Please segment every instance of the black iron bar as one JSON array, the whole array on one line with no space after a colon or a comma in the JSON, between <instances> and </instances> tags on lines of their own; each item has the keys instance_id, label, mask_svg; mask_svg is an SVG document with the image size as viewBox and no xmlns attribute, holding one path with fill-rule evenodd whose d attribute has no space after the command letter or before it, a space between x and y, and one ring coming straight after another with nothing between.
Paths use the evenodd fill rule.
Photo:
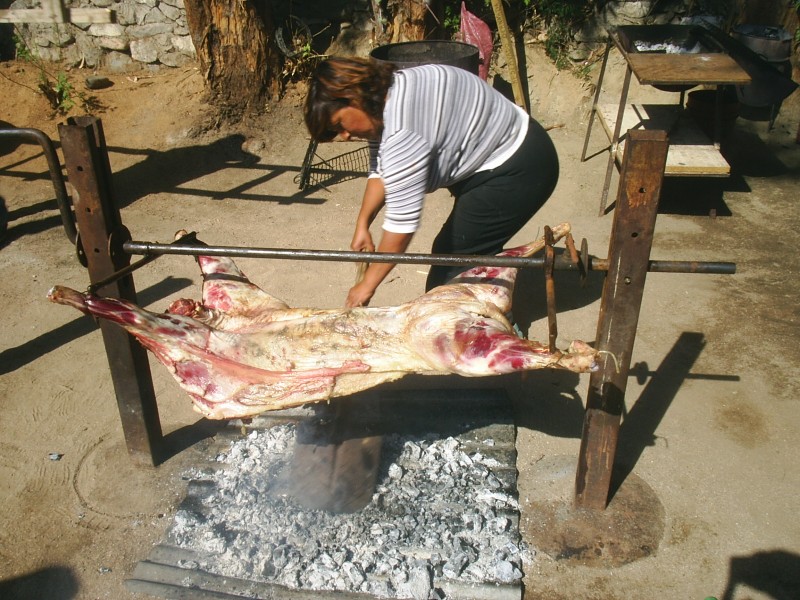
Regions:
<instances>
[{"instance_id":1,"label":"black iron bar","mask_svg":"<svg viewBox=\"0 0 800 600\"><path fill-rule=\"evenodd\" d=\"M677 261L649 260L647 272L662 273L718 274L736 274L736 263L728 262L700 261ZM589 266L589 271L609 271L609 263L608 259L602 259L594 257L590 257ZM567 268L577 268L570 264Z\"/></svg>"},{"instance_id":2,"label":"black iron bar","mask_svg":"<svg viewBox=\"0 0 800 600\"><path fill-rule=\"evenodd\" d=\"M169 244L139 241L130 241L122 244L123 251L132 255L159 255L222 256L229 257L327 261L332 262L379 262L401 264L476 265L523 268L544 268L545 257L515 257L452 255L413 253L392 253L291 249L256 248L227 246L200 246L189 244ZM666 261L650 260L649 272L676 273L735 274L737 264L730 262L682 261ZM555 257L554 266L555 270L580 270L567 254L560 254ZM608 259L589 257L589 271L608 271Z\"/></svg>"},{"instance_id":3,"label":"black iron bar","mask_svg":"<svg viewBox=\"0 0 800 600\"><path fill-rule=\"evenodd\" d=\"M603 81L610 52L613 42L609 39L604 53L598 80L593 101L592 111L590 111L589 119L582 152L580 159L584 163L587 159L587 153L589 141L596 114L599 106L599 99L601 94Z\"/></svg>"},{"instance_id":4,"label":"black iron bar","mask_svg":"<svg viewBox=\"0 0 800 600\"><path fill-rule=\"evenodd\" d=\"M490 266L532 267L543 265L543 258L455 255L441 255L410 253L392 253L291 249L256 248L225 246L196 246L188 244L168 244L134 241L123 243L123 250L130 254L170 254L282 259L351 262L376 262L413 264L466 265L480 264Z\"/></svg>"},{"instance_id":5,"label":"black iron bar","mask_svg":"<svg viewBox=\"0 0 800 600\"><path fill-rule=\"evenodd\" d=\"M545 246L544 266L548 324L549 340L549 349L551 353L556 351L556 342L558 330L557 325L557 313L555 295L555 282L553 277L555 258L553 233L549 226L545 226L544 230Z\"/></svg>"},{"instance_id":6,"label":"black iron bar","mask_svg":"<svg viewBox=\"0 0 800 600\"><path fill-rule=\"evenodd\" d=\"M87 292L93 294L98 290L132 273L160 257L162 255L156 254L148 254L139 260L119 270L107 277L88 286ZM196 237L196 232L191 232L182 236L174 243L189 242L197 242Z\"/></svg>"},{"instance_id":7,"label":"black iron bar","mask_svg":"<svg viewBox=\"0 0 800 600\"><path fill-rule=\"evenodd\" d=\"M19 138L26 141L39 144L47 160L50 177L55 191L56 199L65 233L70 242L75 244L77 236L76 225L69 196L67 192L61 166L52 140L41 130L26 128L12 128L6 129L0 128L0 138Z\"/></svg>"}]
</instances>

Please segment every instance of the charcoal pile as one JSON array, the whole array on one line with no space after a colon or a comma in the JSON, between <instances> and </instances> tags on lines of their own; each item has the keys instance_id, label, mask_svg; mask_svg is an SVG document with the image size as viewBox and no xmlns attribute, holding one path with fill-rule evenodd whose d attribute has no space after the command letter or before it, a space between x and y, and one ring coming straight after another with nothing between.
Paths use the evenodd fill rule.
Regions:
<instances>
[{"instance_id":1,"label":"charcoal pile","mask_svg":"<svg viewBox=\"0 0 800 600\"><path fill-rule=\"evenodd\" d=\"M289 592L315 592L307 597L372 597L422 600L452 598L520 598L523 560L531 552L521 542L519 532L519 508L516 497L515 454L507 452L510 423L465 430L459 435L397 433L384 436L382 460L375 492L367 507L350 515L303 508L290 493L291 460L296 424L288 423L251 431L215 456L213 469L197 469L186 475L192 482L189 495L177 513L162 548L172 548L170 562L183 573L193 572L189 586L230 591L230 581L237 582L239 594L257 598L292 597ZM501 433L496 441L491 433Z\"/></svg>"}]
</instances>

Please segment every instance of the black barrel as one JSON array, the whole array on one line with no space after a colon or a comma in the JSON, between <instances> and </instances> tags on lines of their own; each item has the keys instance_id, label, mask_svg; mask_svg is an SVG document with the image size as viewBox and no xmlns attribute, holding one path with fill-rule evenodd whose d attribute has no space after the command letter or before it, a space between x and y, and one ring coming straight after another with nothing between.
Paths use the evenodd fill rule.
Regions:
<instances>
[{"instance_id":1,"label":"black barrel","mask_svg":"<svg viewBox=\"0 0 800 600\"><path fill-rule=\"evenodd\" d=\"M370 53L371 59L380 62L392 63L400 69L428 64L443 64L461 68L478 75L479 69L479 51L476 46L462 42L452 41L411 41L384 45L376 48Z\"/></svg>"},{"instance_id":2,"label":"black barrel","mask_svg":"<svg viewBox=\"0 0 800 600\"><path fill-rule=\"evenodd\" d=\"M792 71L790 58L793 36L783 28L759 25L740 25L733 28L731 36L742 44L765 62L756 74L750 73L753 81L750 85L737 87L737 93L740 103L752 107L761 107L780 104L796 87L783 79L790 80ZM771 73L773 68L778 74Z\"/></svg>"}]
</instances>

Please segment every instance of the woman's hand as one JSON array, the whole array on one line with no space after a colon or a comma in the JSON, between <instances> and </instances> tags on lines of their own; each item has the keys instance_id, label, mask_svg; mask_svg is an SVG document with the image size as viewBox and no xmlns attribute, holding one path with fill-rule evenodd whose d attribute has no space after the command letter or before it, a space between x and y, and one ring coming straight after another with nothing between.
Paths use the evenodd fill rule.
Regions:
<instances>
[{"instance_id":1,"label":"woman's hand","mask_svg":"<svg viewBox=\"0 0 800 600\"><path fill-rule=\"evenodd\" d=\"M375 292L375 288L371 287L369 283L363 281L350 288L345 305L348 308L367 306Z\"/></svg>"},{"instance_id":2,"label":"woman's hand","mask_svg":"<svg viewBox=\"0 0 800 600\"><path fill-rule=\"evenodd\" d=\"M357 226L351 243L350 248L355 251L363 251L372 252L376 249L370 232L368 227Z\"/></svg>"},{"instance_id":3,"label":"woman's hand","mask_svg":"<svg viewBox=\"0 0 800 600\"><path fill-rule=\"evenodd\" d=\"M378 287L393 268L394 263L370 263L364 274L363 280L350 289L345 305L349 308L360 306L367 306ZM377 249L379 252L392 253L401 253L405 252L414 234L402 234L384 231L379 245Z\"/></svg>"}]
</instances>

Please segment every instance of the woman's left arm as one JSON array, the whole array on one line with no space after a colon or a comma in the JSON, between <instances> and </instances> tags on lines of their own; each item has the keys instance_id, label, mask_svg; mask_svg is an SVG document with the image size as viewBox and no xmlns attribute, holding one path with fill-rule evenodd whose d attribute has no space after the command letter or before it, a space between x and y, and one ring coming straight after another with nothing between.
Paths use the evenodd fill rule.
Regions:
<instances>
[{"instance_id":1,"label":"woman's left arm","mask_svg":"<svg viewBox=\"0 0 800 600\"><path fill-rule=\"evenodd\" d=\"M370 251L374 251L374 246L370 232L370 226L383 206L385 199L384 185L382 179L378 177L372 177L368 179L359 213L356 222L356 226L353 238L350 246L352 250L360 251L365 250Z\"/></svg>"},{"instance_id":2,"label":"woman's left arm","mask_svg":"<svg viewBox=\"0 0 800 600\"><path fill-rule=\"evenodd\" d=\"M370 263L364 274L362 281L351 288L346 301L345 306L349 308L368 305L377 288L394 267L394 263ZM408 247L413 237L414 233L397 233L384 230L382 237L377 249L378 252L395 253L404 253Z\"/></svg>"}]
</instances>

